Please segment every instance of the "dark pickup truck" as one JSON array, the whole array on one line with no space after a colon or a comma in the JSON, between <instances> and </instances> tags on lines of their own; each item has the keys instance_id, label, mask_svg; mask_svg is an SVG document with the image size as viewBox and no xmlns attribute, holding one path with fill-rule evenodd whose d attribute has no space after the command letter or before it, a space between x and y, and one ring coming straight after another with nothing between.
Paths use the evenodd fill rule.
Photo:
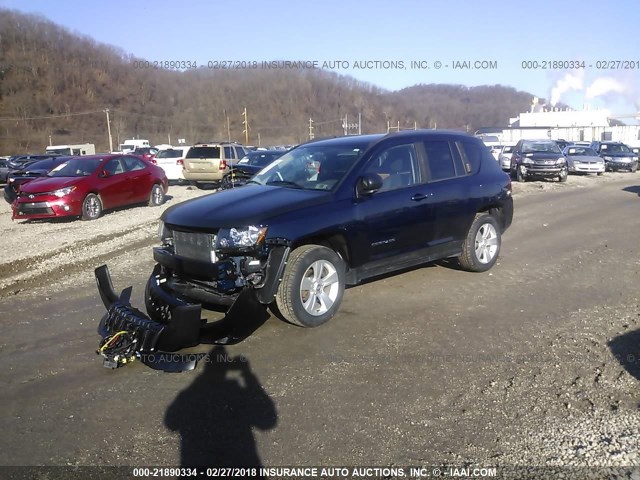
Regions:
<instances>
[{"instance_id":1,"label":"dark pickup truck","mask_svg":"<svg viewBox=\"0 0 640 480\"><path fill-rule=\"evenodd\" d=\"M172 206L162 214L159 232L161 245L152 250L156 265L148 281L145 295L148 318L133 308L128 314L110 312L103 321L104 336L129 327L146 335L138 345L173 350L197 344L204 324L200 317L200 307L230 306L248 290L260 304L269 305L284 320L305 327L319 326L336 315L347 287L367 279L451 256L467 271L482 272L492 268L499 255L502 233L511 225L513 211L511 182L481 141L460 132L421 130L380 135L351 136L313 141L296 147L268 165L242 187L223 191ZM96 270L100 292L107 308L118 302L105 266Z\"/></svg>"}]
</instances>

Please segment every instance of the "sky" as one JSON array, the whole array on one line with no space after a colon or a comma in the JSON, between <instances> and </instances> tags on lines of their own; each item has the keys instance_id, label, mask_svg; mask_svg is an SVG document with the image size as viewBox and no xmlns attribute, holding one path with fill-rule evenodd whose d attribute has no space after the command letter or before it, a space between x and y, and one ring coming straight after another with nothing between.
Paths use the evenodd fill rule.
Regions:
<instances>
[{"instance_id":1,"label":"sky","mask_svg":"<svg viewBox=\"0 0 640 480\"><path fill-rule=\"evenodd\" d=\"M270 60L304 61L309 66L330 69L389 90L397 90L417 84L444 83L472 86L502 84L580 109L587 104L592 108L606 108L616 115L632 114L640 111L640 1L547 0L529 1L396 0L359 2L346 0L307 2L288 0L213 0L155 1L0 0L0 7L41 15L71 31L120 48L125 52L150 61L195 61L200 66L215 68L227 62L240 68Z\"/></svg>"}]
</instances>

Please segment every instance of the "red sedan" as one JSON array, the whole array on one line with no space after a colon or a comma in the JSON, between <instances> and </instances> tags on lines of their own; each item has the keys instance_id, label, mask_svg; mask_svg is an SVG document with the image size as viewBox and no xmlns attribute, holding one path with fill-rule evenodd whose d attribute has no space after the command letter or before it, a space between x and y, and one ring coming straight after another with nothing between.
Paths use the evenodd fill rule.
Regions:
<instances>
[{"instance_id":1,"label":"red sedan","mask_svg":"<svg viewBox=\"0 0 640 480\"><path fill-rule=\"evenodd\" d=\"M161 168L142 158L130 155L98 155L73 158L57 167L44 177L36 179L21 186L18 197L12 205L14 219L28 219L49 218L65 216L77 216L84 220L92 220L98 218L104 210L127 205L146 202L151 206L163 204L168 187L168 183L165 173Z\"/></svg>"}]
</instances>

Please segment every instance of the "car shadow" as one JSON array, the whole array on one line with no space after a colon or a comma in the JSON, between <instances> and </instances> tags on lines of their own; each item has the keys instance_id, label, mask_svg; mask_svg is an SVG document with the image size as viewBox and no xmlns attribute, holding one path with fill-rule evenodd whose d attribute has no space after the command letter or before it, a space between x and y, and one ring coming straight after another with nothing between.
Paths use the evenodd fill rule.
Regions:
<instances>
[{"instance_id":1,"label":"car shadow","mask_svg":"<svg viewBox=\"0 0 640 480\"><path fill-rule=\"evenodd\" d=\"M640 196L640 185L636 185L632 186L628 186L623 188L622 190L630 193L634 193Z\"/></svg>"},{"instance_id":2,"label":"car shadow","mask_svg":"<svg viewBox=\"0 0 640 480\"><path fill-rule=\"evenodd\" d=\"M627 372L640 381L640 329L616 336L608 342L608 346L614 356Z\"/></svg>"},{"instance_id":3,"label":"car shadow","mask_svg":"<svg viewBox=\"0 0 640 480\"><path fill-rule=\"evenodd\" d=\"M260 304L255 295L252 289L245 289L240 294L232 306L225 311L222 319L213 322L207 323L201 328L200 339L201 343L216 344L234 344L239 343L249 337L268 320L270 316L265 305ZM217 308L211 311L223 312L222 308ZM207 306L207 309L211 309L216 308Z\"/></svg>"},{"instance_id":4,"label":"car shadow","mask_svg":"<svg viewBox=\"0 0 640 480\"><path fill-rule=\"evenodd\" d=\"M185 389L174 399L165 412L164 424L170 430L179 433L181 440L180 462L182 467L207 466L211 467L232 466L259 468L262 464L252 429L267 430L273 429L277 424L278 417L275 403L267 393L254 373L247 358L243 356L231 356L224 346L216 346L206 355L204 371Z\"/></svg>"}]
</instances>

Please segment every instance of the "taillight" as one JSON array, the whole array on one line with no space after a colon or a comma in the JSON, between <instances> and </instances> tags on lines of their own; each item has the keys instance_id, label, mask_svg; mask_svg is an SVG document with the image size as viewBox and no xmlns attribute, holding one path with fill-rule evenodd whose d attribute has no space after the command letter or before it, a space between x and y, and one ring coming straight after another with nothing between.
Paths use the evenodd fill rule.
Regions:
<instances>
[{"instance_id":1,"label":"taillight","mask_svg":"<svg viewBox=\"0 0 640 480\"><path fill-rule=\"evenodd\" d=\"M183 166L184 164L184 163L183 159L180 159L176 161L176 165L178 165Z\"/></svg>"},{"instance_id":2,"label":"taillight","mask_svg":"<svg viewBox=\"0 0 640 480\"><path fill-rule=\"evenodd\" d=\"M219 167L220 170L223 170L227 168L227 164L225 160L220 160Z\"/></svg>"},{"instance_id":3,"label":"taillight","mask_svg":"<svg viewBox=\"0 0 640 480\"><path fill-rule=\"evenodd\" d=\"M155 158L151 158L150 161L155 165L157 165L157 160L156 162Z\"/></svg>"}]
</instances>

